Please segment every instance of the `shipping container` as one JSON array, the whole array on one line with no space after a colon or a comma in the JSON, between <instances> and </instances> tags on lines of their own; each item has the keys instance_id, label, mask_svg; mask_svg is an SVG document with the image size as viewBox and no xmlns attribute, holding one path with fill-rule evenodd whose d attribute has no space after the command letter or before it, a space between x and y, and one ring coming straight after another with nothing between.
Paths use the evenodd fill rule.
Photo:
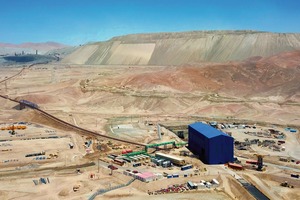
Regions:
<instances>
[{"instance_id":1,"label":"shipping container","mask_svg":"<svg viewBox=\"0 0 300 200\"><path fill-rule=\"evenodd\" d=\"M291 174L291 177L295 178L299 178L299 174Z\"/></svg>"},{"instance_id":2,"label":"shipping container","mask_svg":"<svg viewBox=\"0 0 300 200\"><path fill-rule=\"evenodd\" d=\"M123 160L125 160L127 162L131 163L132 160L129 158L125 158L127 157L123 158Z\"/></svg>"},{"instance_id":3,"label":"shipping container","mask_svg":"<svg viewBox=\"0 0 300 200\"><path fill-rule=\"evenodd\" d=\"M207 188L209 188L213 185L209 182L206 182L205 184Z\"/></svg>"},{"instance_id":4,"label":"shipping container","mask_svg":"<svg viewBox=\"0 0 300 200\"><path fill-rule=\"evenodd\" d=\"M179 176L179 174L173 174L173 176L172 174L173 178L178 178Z\"/></svg>"},{"instance_id":5,"label":"shipping container","mask_svg":"<svg viewBox=\"0 0 300 200\"><path fill-rule=\"evenodd\" d=\"M116 159L112 162L121 166L123 166L125 162L125 161L118 159Z\"/></svg>"},{"instance_id":6,"label":"shipping container","mask_svg":"<svg viewBox=\"0 0 300 200\"><path fill-rule=\"evenodd\" d=\"M159 166L163 165L162 164L165 160L164 159L160 159L159 161L158 159L156 164Z\"/></svg>"},{"instance_id":7,"label":"shipping container","mask_svg":"<svg viewBox=\"0 0 300 200\"><path fill-rule=\"evenodd\" d=\"M131 149L127 149L127 151L126 149L127 153L132 153L134 151Z\"/></svg>"},{"instance_id":8,"label":"shipping container","mask_svg":"<svg viewBox=\"0 0 300 200\"><path fill-rule=\"evenodd\" d=\"M187 170L193 168L193 165L191 164L183 166L181 168L182 171Z\"/></svg>"},{"instance_id":9,"label":"shipping container","mask_svg":"<svg viewBox=\"0 0 300 200\"><path fill-rule=\"evenodd\" d=\"M233 168L231 169L243 170L243 166L235 163L228 163L228 167Z\"/></svg>"},{"instance_id":10,"label":"shipping container","mask_svg":"<svg viewBox=\"0 0 300 200\"><path fill-rule=\"evenodd\" d=\"M36 156L45 155L45 153L43 150L42 152L29 154L26 154L25 157L31 157Z\"/></svg>"},{"instance_id":11,"label":"shipping container","mask_svg":"<svg viewBox=\"0 0 300 200\"><path fill-rule=\"evenodd\" d=\"M190 181L189 182L188 180L187 185L190 189L195 189L194 183Z\"/></svg>"},{"instance_id":12,"label":"shipping container","mask_svg":"<svg viewBox=\"0 0 300 200\"><path fill-rule=\"evenodd\" d=\"M202 183L197 184L197 187L200 188L205 188L206 187L204 183L200 182Z\"/></svg>"},{"instance_id":13,"label":"shipping container","mask_svg":"<svg viewBox=\"0 0 300 200\"><path fill-rule=\"evenodd\" d=\"M216 179L212 179L212 183L218 185L219 185L219 183Z\"/></svg>"},{"instance_id":14,"label":"shipping container","mask_svg":"<svg viewBox=\"0 0 300 200\"><path fill-rule=\"evenodd\" d=\"M111 156L115 158L119 156L115 154L110 154Z\"/></svg>"},{"instance_id":15,"label":"shipping container","mask_svg":"<svg viewBox=\"0 0 300 200\"><path fill-rule=\"evenodd\" d=\"M141 166L141 163L139 162L135 163L133 163L133 167L136 167Z\"/></svg>"},{"instance_id":16,"label":"shipping container","mask_svg":"<svg viewBox=\"0 0 300 200\"><path fill-rule=\"evenodd\" d=\"M108 168L113 170L117 170L118 168L112 165L108 165Z\"/></svg>"},{"instance_id":17,"label":"shipping container","mask_svg":"<svg viewBox=\"0 0 300 200\"><path fill-rule=\"evenodd\" d=\"M257 160L247 160L246 163L248 164L252 164L257 165L258 164Z\"/></svg>"},{"instance_id":18,"label":"shipping container","mask_svg":"<svg viewBox=\"0 0 300 200\"><path fill-rule=\"evenodd\" d=\"M169 167L171 165L166 161L162 163L162 167L165 168Z\"/></svg>"},{"instance_id":19,"label":"shipping container","mask_svg":"<svg viewBox=\"0 0 300 200\"><path fill-rule=\"evenodd\" d=\"M284 162L288 162L289 160L287 158L281 157L280 156L279 160Z\"/></svg>"}]
</instances>

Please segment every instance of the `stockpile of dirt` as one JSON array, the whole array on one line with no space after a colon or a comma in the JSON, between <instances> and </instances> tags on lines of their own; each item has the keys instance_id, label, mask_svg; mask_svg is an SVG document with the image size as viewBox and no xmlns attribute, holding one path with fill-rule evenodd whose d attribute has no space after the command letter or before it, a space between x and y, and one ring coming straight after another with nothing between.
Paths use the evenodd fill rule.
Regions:
<instances>
[{"instance_id":1,"label":"stockpile of dirt","mask_svg":"<svg viewBox=\"0 0 300 200\"><path fill-rule=\"evenodd\" d=\"M192 32L172 33L140 34L127 35L113 38L108 41L89 44L82 46L63 60L64 63L85 64L94 64L109 65L113 64L122 65L180 65L189 63L210 62L220 62L238 60L242 60L250 57L259 56L263 57L273 55L282 52L300 49L300 34L286 34L252 31L196 31Z\"/></svg>"}]
</instances>

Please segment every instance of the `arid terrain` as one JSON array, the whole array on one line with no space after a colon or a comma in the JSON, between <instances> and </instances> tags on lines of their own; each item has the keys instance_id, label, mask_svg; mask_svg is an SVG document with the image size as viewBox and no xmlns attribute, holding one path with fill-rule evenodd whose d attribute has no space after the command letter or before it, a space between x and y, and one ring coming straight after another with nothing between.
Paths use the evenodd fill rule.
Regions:
<instances>
[{"instance_id":1,"label":"arid terrain","mask_svg":"<svg viewBox=\"0 0 300 200\"><path fill-rule=\"evenodd\" d=\"M0 164L0 199L38 199L44 197L48 199L88 199L99 189L108 190L94 199L199 199L199 195L204 199L255 199L237 180L241 177L258 188L270 199L299 199L299 181L290 177L291 173L299 174L300 169L296 162L300 160L299 143L300 111L300 45L299 34L276 34L256 32L234 32L230 34L205 32L200 34L192 32L188 34L132 35L114 38L106 42L84 45L66 57L63 61L43 64L0 67L0 91L1 95L0 132L1 155ZM160 142L156 124L185 125L202 120L255 125L257 130L266 131L275 127L285 135L285 151L279 152L253 144L247 151L235 150L235 156L239 158L246 169L242 171L233 170L223 165L206 165L193 156L182 156L179 151L188 149L184 146L172 149L166 148L163 152L182 157L194 165L194 169L188 171L189 177L184 177L178 166L171 169L153 166L146 162L142 166L134 168L128 163L113 172L107 166L113 162L107 156L111 154L120 154L123 149L141 150L149 143L174 141L178 143L183 142L176 134L162 126L163 134ZM185 191L174 194L159 194L158 190L192 181L197 182L217 179L220 183L219 187ZM182 177L171 179L164 178L148 183L137 180L124 187L133 177L123 175L123 171L136 169L143 172L150 171L157 173L179 173ZM258 172L244 162L248 159L256 159L254 153L264 153L267 164L266 171ZM25 100L38 104L39 109L72 125L67 125L27 106L20 111L18 101ZM243 141L247 138L253 139L261 137L246 135L245 131L253 131L235 128L227 129L236 140ZM7 127L18 126L25 123L26 130L16 129L16 134L12 134ZM44 178L49 178L47 184L35 184L33 180ZM294 188L285 188L279 185L287 180ZM24 155L45 151L44 155L28 157ZM279 162L278 157L288 158L290 162ZM296 133L289 132L285 127L296 128ZM230 51L225 50L233 40L235 41ZM251 46L253 38L256 38L255 48ZM123 184L123 187L109 191L114 187ZM269 39L267 46L262 41ZM202 41L199 47L195 41ZM112 138L117 138L125 141L117 141ZM75 127L80 127L87 130L81 130ZM183 47L178 50L176 45ZM280 41L273 44L273 40Z\"/></svg>"},{"instance_id":2,"label":"arid terrain","mask_svg":"<svg viewBox=\"0 0 300 200\"><path fill-rule=\"evenodd\" d=\"M45 54L45 53L50 51L51 50L62 49L67 47L69 46L58 43L54 42L38 43L32 43L30 42L19 44L1 43L0 41L0 55L15 54L21 54L22 52L26 54L35 54L37 50L40 54Z\"/></svg>"},{"instance_id":3,"label":"arid terrain","mask_svg":"<svg viewBox=\"0 0 300 200\"><path fill-rule=\"evenodd\" d=\"M239 61L258 56L267 57L283 52L296 50L300 50L300 34L288 33L276 33L253 31L195 31L191 32L167 33L143 34L135 34L115 37L110 40L102 42L98 42L84 45L79 48L73 53L66 57L63 62L75 64L112 65L149 65L174 66L188 64L211 62L216 62Z\"/></svg>"}]
</instances>

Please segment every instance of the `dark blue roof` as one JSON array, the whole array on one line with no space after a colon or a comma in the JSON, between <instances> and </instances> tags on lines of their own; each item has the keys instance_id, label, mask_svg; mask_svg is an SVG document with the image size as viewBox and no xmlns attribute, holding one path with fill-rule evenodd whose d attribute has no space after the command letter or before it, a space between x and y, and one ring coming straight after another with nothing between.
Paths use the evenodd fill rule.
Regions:
<instances>
[{"instance_id":1,"label":"dark blue roof","mask_svg":"<svg viewBox=\"0 0 300 200\"><path fill-rule=\"evenodd\" d=\"M216 129L209 125L203 123L197 122L195 123L189 125L189 126L194 129L201 133L202 134L206 137L208 138L212 138L217 136L221 136L232 137L228 135L217 129Z\"/></svg>"}]
</instances>

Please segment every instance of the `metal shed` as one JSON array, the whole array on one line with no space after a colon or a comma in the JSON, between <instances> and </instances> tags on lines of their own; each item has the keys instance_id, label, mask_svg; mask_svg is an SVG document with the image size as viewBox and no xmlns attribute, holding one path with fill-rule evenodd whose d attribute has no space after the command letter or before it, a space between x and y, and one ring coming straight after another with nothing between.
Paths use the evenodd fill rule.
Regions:
<instances>
[{"instance_id":1,"label":"metal shed","mask_svg":"<svg viewBox=\"0 0 300 200\"><path fill-rule=\"evenodd\" d=\"M230 136L206 124L198 122L189 125L188 129L189 135L189 144L188 148L195 154L199 156L202 161L207 164L224 164L229 162L233 162L234 154L234 139Z\"/></svg>"}]
</instances>

